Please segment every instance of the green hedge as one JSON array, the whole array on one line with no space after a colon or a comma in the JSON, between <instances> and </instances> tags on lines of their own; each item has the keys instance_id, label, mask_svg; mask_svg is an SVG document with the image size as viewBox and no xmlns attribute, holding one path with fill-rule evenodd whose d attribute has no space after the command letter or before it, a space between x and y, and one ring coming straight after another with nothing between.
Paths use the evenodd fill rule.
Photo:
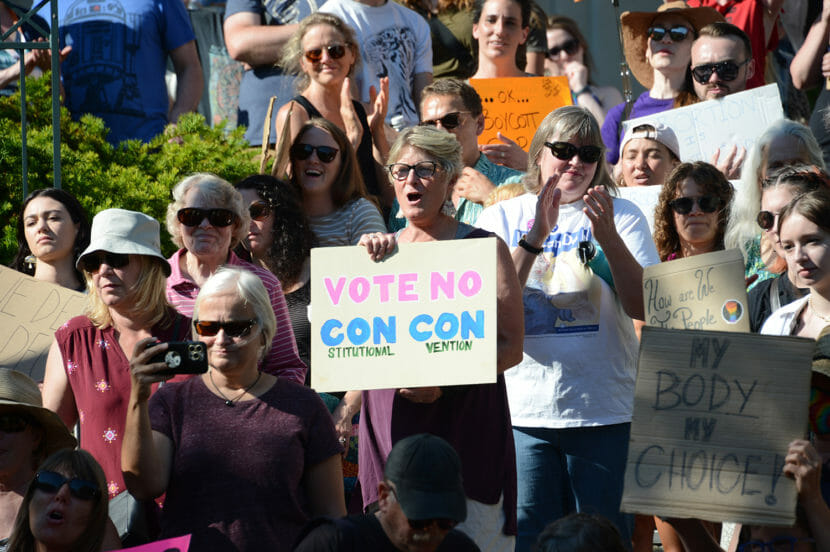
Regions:
<instances>
[{"instance_id":1,"label":"green hedge","mask_svg":"<svg viewBox=\"0 0 830 552\"><path fill-rule=\"evenodd\" d=\"M189 114L182 117L172 133L156 137L149 145L130 140L115 149L106 142L106 128L102 120L88 115L74 122L65 108L61 108L61 158L62 188L74 194L86 209L91 219L94 214L106 208L117 207L143 212L156 218L162 225L162 249L167 256L175 249L164 228L164 217L172 187L186 175L196 172L213 172L232 182L258 171L258 164L253 160L251 150L242 136L244 129L239 127L226 135L223 127L210 128L200 114ZM5 176L0 184L0 220L6 221L0 246L0 262L7 265L12 259L17 247L15 227L22 198L20 96L0 97L0 173ZM51 104L50 79L46 74L42 79L27 79L27 99L29 191L53 186ZM171 137L179 137L182 143L169 143Z\"/></svg>"}]
</instances>

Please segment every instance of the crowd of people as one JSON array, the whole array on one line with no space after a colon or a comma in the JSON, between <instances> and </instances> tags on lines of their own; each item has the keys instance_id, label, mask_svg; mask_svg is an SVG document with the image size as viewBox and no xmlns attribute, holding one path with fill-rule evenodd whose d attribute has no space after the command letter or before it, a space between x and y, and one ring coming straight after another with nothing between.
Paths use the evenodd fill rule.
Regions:
<instances>
[{"instance_id":1,"label":"crowd of people","mask_svg":"<svg viewBox=\"0 0 830 552\"><path fill-rule=\"evenodd\" d=\"M239 97L239 118L253 147L269 135L283 146L285 175L252 175L233 183L208 172L189 175L174 186L164 221L119 207L88 214L72 194L58 189L36 190L22 201L17 222L18 251L10 266L37 279L86 293L86 311L56 329L40 383L0 367L0 550L108 550L189 533L192 550L384 550L591 551L651 550L655 528L666 552L720 550L720 524L620 511L644 314L643 273L646 266L734 248L744 255L751 332L816 340L810 397L802 405L810 426L792 437L782 470L799 491L798 520L794 528L746 527L739 537L745 550L830 550L830 484L821 471L830 454L830 179L825 164L830 123L823 89L809 126L787 118L774 122L747 150L732 144L704 160L683 158L684 129L669 127L658 118L627 127L622 123L761 86L777 43L781 0L703 0L655 2L654 11L621 14L622 54L645 92L627 104L617 87L599 83L586 36L572 18L546 14L530 0L433 1L342 0L277 7L260 0L228 0L224 27L228 52L246 65ZM312 385L311 250L318 247L355 246L376 263L397 253L398 244L496 237L497 305L495 383L317 393ZM66 5L61 23L67 105L74 117L88 112L103 116L114 144L126 138L150 139L198 103L203 78L183 3L124 1L127 11ZM482 99L466 78L529 77L541 73L566 77L573 105L552 109L541 121L526 151L508 136L482 145L485 116ZM830 2L809 6L787 83L805 88L830 75ZM202 341L206 372L171 374L171 342ZM93 56L86 50L104 31L125 40L127 56ZM619 192L634 186L660 190L652 213ZM171 101L162 82L168 53L179 78ZM26 8L3 0L2 25ZM168 258L160 238L163 222L175 247ZM273 122L265 114L274 95L278 103ZM30 61L43 66L47 52Z\"/></svg>"}]
</instances>

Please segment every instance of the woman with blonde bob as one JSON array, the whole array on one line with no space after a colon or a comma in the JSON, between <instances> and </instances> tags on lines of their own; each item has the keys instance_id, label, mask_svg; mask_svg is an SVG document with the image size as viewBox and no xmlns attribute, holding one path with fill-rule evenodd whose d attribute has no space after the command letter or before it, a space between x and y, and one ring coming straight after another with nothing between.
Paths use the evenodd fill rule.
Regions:
<instances>
[{"instance_id":1,"label":"woman with blonde bob","mask_svg":"<svg viewBox=\"0 0 830 552\"><path fill-rule=\"evenodd\" d=\"M159 223L145 214L121 209L107 209L93 218L90 245L81 253L77 265L83 269L89 291L86 313L71 319L57 330L47 359L43 390L43 405L56 413L69 428L80 420L80 441L102 466L107 482L104 489L111 499L126 490L121 473L120 444L123 438L127 404L131 385L128 368L136 343L151 336L160 341L175 341L187 339L190 319L177 313L165 299L165 284L170 268L160 250Z\"/></svg>"},{"instance_id":2,"label":"woman with blonde bob","mask_svg":"<svg viewBox=\"0 0 830 552\"><path fill-rule=\"evenodd\" d=\"M252 272L236 267L222 267L203 284L194 305L193 337L206 343L209 372L183 382L166 384L151 398L152 386L167 379L164 363L153 362L153 357L166 351L167 344L154 344L149 338L139 343L130 367L132 385L123 444L122 469L130 492L139 499L151 499L167 493L161 519L162 538L192 533L192 550L288 551L304 523L317 516L345 516L340 448L328 411L316 393L303 385L259 371L258 363L267 353L278 326L266 288Z\"/></svg>"},{"instance_id":3,"label":"woman with blonde bob","mask_svg":"<svg viewBox=\"0 0 830 552\"><path fill-rule=\"evenodd\" d=\"M248 270L260 278L268 291L280 331L275 334L269 353L262 361L264 371L300 382L305 381L306 367L299 357L280 281L269 271L239 258L232 249L248 235L251 218L242 196L230 183L213 174L198 173L187 177L177 184L172 191L173 199L167 210L166 222L172 241L181 248L168 259L170 272L166 285L167 298L175 309L187 317L192 316L194 303L200 288L219 267L224 265L237 266Z\"/></svg>"},{"instance_id":4,"label":"woman with blonde bob","mask_svg":"<svg viewBox=\"0 0 830 552\"><path fill-rule=\"evenodd\" d=\"M477 221L480 227L494 232L512 248L512 257L523 291L525 322L524 359L506 374L516 452L518 479L518 551L529 551L545 523L578 510L601 514L614 522L627 541L629 528L619 510L632 409L638 343L631 319L643 319L642 266L659 262L645 218L635 204L609 195L615 188L601 157L605 151L596 119L584 108L570 106L555 110L542 121L530 144L528 169L524 181L527 193L486 208ZM584 267L590 259L593 271Z\"/></svg>"}]
</instances>

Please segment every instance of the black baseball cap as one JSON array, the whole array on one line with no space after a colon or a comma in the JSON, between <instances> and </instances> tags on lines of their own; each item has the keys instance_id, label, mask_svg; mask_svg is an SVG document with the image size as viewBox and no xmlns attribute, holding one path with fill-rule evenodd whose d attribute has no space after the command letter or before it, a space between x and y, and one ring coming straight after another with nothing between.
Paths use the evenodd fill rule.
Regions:
<instances>
[{"instance_id":1,"label":"black baseball cap","mask_svg":"<svg viewBox=\"0 0 830 552\"><path fill-rule=\"evenodd\" d=\"M440 437L425 433L411 436L397 442L388 456L384 472L385 478L394 484L397 498L405 516L410 520L447 519L462 522L467 518L466 498L462 482L460 459L452 446Z\"/></svg>"}]
</instances>

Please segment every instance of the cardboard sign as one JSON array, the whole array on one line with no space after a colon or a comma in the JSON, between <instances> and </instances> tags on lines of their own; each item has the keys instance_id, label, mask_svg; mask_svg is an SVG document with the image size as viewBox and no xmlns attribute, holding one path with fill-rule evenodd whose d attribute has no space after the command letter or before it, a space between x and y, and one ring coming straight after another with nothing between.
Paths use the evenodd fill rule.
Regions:
<instances>
[{"instance_id":1,"label":"cardboard sign","mask_svg":"<svg viewBox=\"0 0 830 552\"><path fill-rule=\"evenodd\" d=\"M719 99L705 101L681 108L673 109L623 122L623 134L630 128L646 123L657 121L665 124L674 131L679 141L680 157L683 162L690 162L699 160L710 162L714 153L720 149L722 159L734 145L745 148L750 151L759 136L774 122L784 117L783 110L776 83L760 87L729 95Z\"/></svg>"},{"instance_id":2,"label":"cardboard sign","mask_svg":"<svg viewBox=\"0 0 830 552\"><path fill-rule=\"evenodd\" d=\"M471 79L470 83L481 96L485 120L484 131L479 137L479 144L502 143L497 137L498 132L518 143L521 148L527 151L533 136L540 123L551 111L566 105L573 105L567 77L559 77L521 77L482 79Z\"/></svg>"},{"instance_id":3,"label":"cardboard sign","mask_svg":"<svg viewBox=\"0 0 830 552\"><path fill-rule=\"evenodd\" d=\"M797 496L794 481L781 473L789 442L805 435L814 340L753 334L643 328L622 507L627 512L752 524L793 526Z\"/></svg>"},{"instance_id":4,"label":"cardboard sign","mask_svg":"<svg viewBox=\"0 0 830 552\"><path fill-rule=\"evenodd\" d=\"M135 547L121 549L121 552L188 552L191 536L190 534L179 537L176 537L162 540Z\"/></svg>"},{"instance_id":5,"label":"cardboard sign","mask_svg":"<svg viewBox=\"0 0 830 552\"><path fill-rule=\"evenodd\" d=\"M82 314L86 305L86 295L55 284L39 281L27 275L6 267L0 267L0 367L15 369L24 373L36 381L42 381L45 368L46 358L56 330L72 317Z\"/></svg>"},{"instance_id":6,"label":"cardboard sign","mask_svg":"<svg viewBox=\"0 0 830 552\"><path fill-rule=\"evenodd\" d=\"M312 386L318 391L336 391L488 383L496 382L496 264L497 258L495 238L400 244L397 251L380 262L373 262L362 246L317 248L311 251L312 297Z\"/></svg>"},{"instance_id":7,"label":"cardboard sign","mask_svg":"<svg viewBox=\"0 0 830 552\"><path fill-rule=\"evenodd\" d=\"M748 306L744 270L744 260L739 249L729 249L665 262L645 267L643 274L643 285L646 325L663 328L736 331L749 332Z\"/></svg>"}]
</instances>

